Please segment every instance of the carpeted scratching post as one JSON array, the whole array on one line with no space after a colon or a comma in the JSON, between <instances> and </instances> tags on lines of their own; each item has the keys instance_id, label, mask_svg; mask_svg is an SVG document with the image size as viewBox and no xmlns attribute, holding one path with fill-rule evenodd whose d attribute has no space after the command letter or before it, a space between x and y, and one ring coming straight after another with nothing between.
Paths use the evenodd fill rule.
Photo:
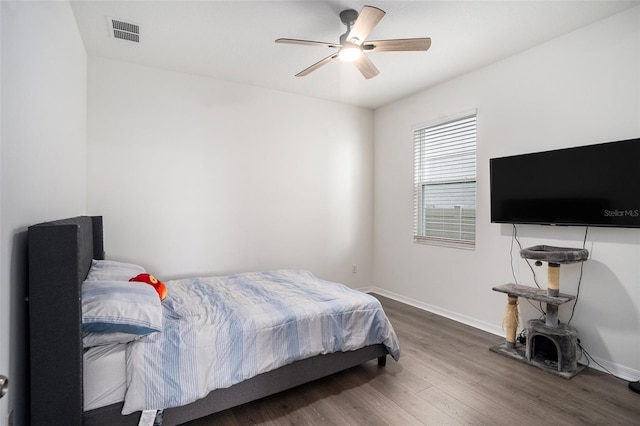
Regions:
<instances>
[{"instance_id":1,"label":"carpeted scratching post","mask_svg":"<svg viewBox=\"0 0 640 426\"><path fill-rule=\"evenodd\" d=\"M548 272L547 294L551 297L558 297L560 293L559 290L560 264L549 262L547 274ZM550 327L557 327L558 323L558 305L548 304L547 307L545 321L546 325Z\"/></svg>"}]
</instances>

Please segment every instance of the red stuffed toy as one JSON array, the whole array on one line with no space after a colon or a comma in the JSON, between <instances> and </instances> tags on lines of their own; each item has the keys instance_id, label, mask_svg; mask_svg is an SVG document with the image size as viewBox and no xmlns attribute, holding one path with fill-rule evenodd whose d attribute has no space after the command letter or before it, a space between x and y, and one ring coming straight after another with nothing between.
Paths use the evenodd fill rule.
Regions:
<instances>
[{"instance_id":1,"label":"red stuffed toy","mask_svg":"<svg viewBox=\"0 0 640 426\"><path fill-rule=\"evenodd\" d=\"M147 273L143 273L134 277L129 280L131 282L140 282L149 284L153 286L157 292L161 301L165 298L167 294L167 289L164 283L156 279L153 275Z\"/></svg>"}]
</instances>

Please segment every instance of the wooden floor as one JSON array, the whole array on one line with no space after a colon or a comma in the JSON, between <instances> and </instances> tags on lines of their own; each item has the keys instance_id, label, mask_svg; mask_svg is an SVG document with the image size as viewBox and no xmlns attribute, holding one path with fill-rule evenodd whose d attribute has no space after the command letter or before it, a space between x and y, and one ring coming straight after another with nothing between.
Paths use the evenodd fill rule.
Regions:
<instances>
[{"instance_id":1,"label":"wooden floor","mask_svg":"<svg viewBox=\"0 0 640 426\"><path fill-rule=\"evenodd\" d=\"M377 295L380 300L401 342L401 358L398 364L389 358L386 367L380 367L373 361L306 385L189 423L193 426L234 425L537 425L640 425L640 395L629 390L625 382L588 367L570 381L489 351L490 347L501 342L499 337Z\"/></svg>"}]
</instances>

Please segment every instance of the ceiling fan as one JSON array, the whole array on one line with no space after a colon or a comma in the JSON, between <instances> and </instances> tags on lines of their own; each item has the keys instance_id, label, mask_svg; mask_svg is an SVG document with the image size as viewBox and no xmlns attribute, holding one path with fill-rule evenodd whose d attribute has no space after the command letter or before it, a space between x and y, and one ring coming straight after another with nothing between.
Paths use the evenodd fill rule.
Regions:
<instances>
[{"instance_id":1,"label":"ceiling fan","mask_svg":"<svg viewBox=\"0 0 640 426\"><path fill-rule=\"evenodd\" d=\"M281 38L274 41L280 43L325 47L339 50L298 73L296 77L305 76L337 58L349 62L353 62L367 80L379 74L378 70L365 53L391 51L427 51L431 44L431 38L390 39L386 40L366 41L367 37L386 13L378 8L365 5L360 13L352 9L345 10L340 13L340 18L343 24L347 26L347 31L339 37L339 44L304 40Z\"/></svg>"}]
</instances>

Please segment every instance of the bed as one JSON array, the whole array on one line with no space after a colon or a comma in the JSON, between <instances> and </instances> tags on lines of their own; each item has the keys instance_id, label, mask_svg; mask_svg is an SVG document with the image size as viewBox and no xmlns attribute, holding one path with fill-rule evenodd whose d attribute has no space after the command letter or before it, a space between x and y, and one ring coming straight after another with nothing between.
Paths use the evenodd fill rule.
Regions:
<instances>
[{"instance_id":1,"label":"bed","mask_svg":"<svg viewBox=\"0 0 640 426\"><path fill-rule=\"evenodd\" d=\"M100 388L85 382L84 364L89 351L83 346L83 308L82 301L83 285L93 264L104 259L102 216L82 216L30 226L28 232L30 348L30 420L33 425L138 425L142 412L137 410L123 416L124 401L117 401L93 407L91 401L85 401L85 392L88 399ZM374 339L367 337L365 346L315 355L294 361L288 360L249 377L240 377L236 383L215 389L191 402L162 409L162 425L174 425L183 423L276 393L375 359L384 367L388 353L396 360L399 355L399 347L391 325L387 323L389 330ZM115 369L114 365L123 365L123 353L132 358L136 352L144 353L151 341L166 339L162 331L144 338L101 351L109 355L111 364L91 364L91 375ZM212 281L234 284L239 279L235 277L207 278ZM282 276L302 273L287 271L267 274L282 282ZM175 283L168 281L169 293L177 288ZM134 382L127 376L127 387ZM129 412L137 407L130 404ZM346 335L357 334L347 330ZM127 363L127 372L133 370ZM377 332L367 332L373 337ZM335 287L336 291L342 291L341 287Z\"/></svg>"}]
</instances>

